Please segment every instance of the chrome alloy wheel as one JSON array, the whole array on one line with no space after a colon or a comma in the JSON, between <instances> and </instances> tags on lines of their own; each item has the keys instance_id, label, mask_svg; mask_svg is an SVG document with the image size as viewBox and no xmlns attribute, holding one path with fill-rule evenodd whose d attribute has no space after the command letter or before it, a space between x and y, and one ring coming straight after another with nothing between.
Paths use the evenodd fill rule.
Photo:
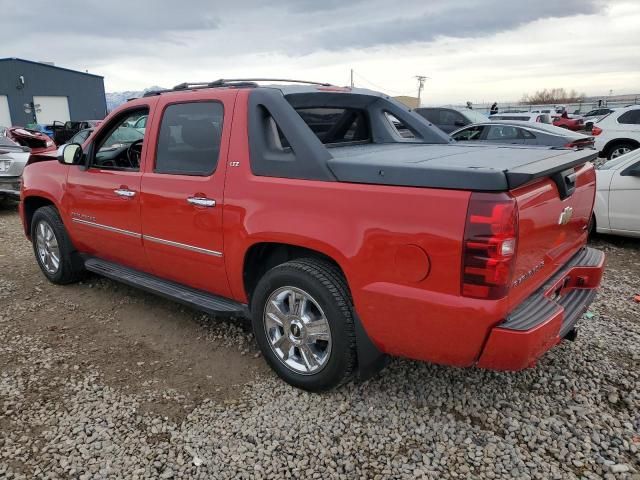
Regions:
<instances>
[{"instance_id":1,"label":"chrome alloy wheel","mask_svg":"<svg viewBox=\"0 0 640 480\"><path fill-rule=\"evenodd\" d=\"M40 261L45 270L50 274L56 274L60 266L60 252L57 239L50 225L44 221L40 221L36 227L36 247Z\"/></svg>"},{"instance_id":2,"label":"chrome alloy wheel","mask_svg":"<svg viewBox=\"0 0 640 480\"><path fill-rule=\"evenodd\" d=\"M314 374L325 368L331 353L332 342L329 323L324 313L313 297L306 292L298 288L286 286L274 291L269 297L265 305L263 320L266 335L272 350L285 366L296 373L306 375Z\"/></svg>"},{"instance_id":3,"label":"chrome alloy wheel","mask_svg":"<svg viewBox=\"0 0 640 480\"><path fill-rule=\"evenodd\" d=\"M612 160L631 151L632 149L628 147L624 146L625 147L619 147L613 150L611 154L611 158Z\"/></svg>"}]
</instances>

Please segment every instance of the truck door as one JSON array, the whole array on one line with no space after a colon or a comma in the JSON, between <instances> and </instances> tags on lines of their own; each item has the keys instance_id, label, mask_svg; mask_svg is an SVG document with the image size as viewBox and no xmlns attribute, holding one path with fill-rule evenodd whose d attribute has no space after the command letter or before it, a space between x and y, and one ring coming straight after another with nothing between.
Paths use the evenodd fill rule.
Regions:
<instances>
[{"instance_id":1,"label":"truck door","mask_svg":"<svg viewBox=\"0 0 640 480\"><path fill-rule=\"evenodd\" d=\"M147 125L145 132L150 135L152 147L141 185L141 215L144 248L154 274L160 277L226 297L230 295L224 262L223 228L224 186L228 147L234 103L237 91L224 89L197 91L180 93L180 98L160 96L154 117Z\"/></svg>"},{"instance_id":2,"label":"truck door","mask_svg":"<svg viewBox=\"0 0 640 480\"><path fill-rule=\"evenodd\" d=\"M133 119L149 112L149 104L138 101L137 105L123 111L101 127L85 150L87 166L70 166L67 178L67 189L64 200L69 219L70 232L75 245L81 251L140 270L148 270L142 244L140 218L140 190L141 168L148 143L143 134L125 125Z\"/></svg>"}]
</instances>

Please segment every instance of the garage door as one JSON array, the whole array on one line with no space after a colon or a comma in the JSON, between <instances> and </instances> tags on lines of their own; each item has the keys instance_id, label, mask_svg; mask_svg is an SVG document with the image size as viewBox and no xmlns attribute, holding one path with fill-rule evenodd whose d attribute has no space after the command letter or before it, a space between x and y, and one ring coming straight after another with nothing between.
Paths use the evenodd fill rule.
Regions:
<instances>
[{"instance_id":1,"label":"garage door","mask_svg":"<svg viewBox=\"0 0 640 480\"><path fill-rule=\"evenodd\" d=\"M8 127L12 125L9 108L8 103L8 99L6 95L0 95L0 126Z\"/></svg>"},{"instance_id":2,"label":"garage door","mask_svg":"<svg viewBox=\"0 0 640 480\"><path fill-rule=\"evenodd\" d=\"M33 99L34 106L36 106L36 116L38 124L51 124L55 121L65 122L70 120L68 101L68 97L64 96L34 96Z\"/></svg>"}]
</instances>

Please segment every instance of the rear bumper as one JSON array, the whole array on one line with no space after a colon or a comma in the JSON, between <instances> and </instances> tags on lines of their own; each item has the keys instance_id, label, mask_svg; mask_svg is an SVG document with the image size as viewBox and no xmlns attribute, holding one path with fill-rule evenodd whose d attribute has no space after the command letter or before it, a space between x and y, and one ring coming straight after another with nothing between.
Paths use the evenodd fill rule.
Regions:
<instances>
[{"instance_id":1,"label":"rear bumper","mask_svg":"<svg viewBox=\"0 0 640 480\"><path fill-rule=\"evenodd\" d=\"M4 177L0 176L0 198L8 197L17 200L21 199L20 198L21 177Z\"/></svg>"},{"instance_id":2,"label":"rear bumper","mask_svg":"<svg viewBox=\"0 0 640 480\"><path fill-rule=\"evenodd\" d=\"M477 364L479 367L497 370L518 370L533 366L539 357L567 336L574 328L576 323L593 300L601 281L605 262L605 254L592 248L584 248L569 261L565 267L548 282L508 315L506 320L492 329Z\"/></svg>"}]
</instances>

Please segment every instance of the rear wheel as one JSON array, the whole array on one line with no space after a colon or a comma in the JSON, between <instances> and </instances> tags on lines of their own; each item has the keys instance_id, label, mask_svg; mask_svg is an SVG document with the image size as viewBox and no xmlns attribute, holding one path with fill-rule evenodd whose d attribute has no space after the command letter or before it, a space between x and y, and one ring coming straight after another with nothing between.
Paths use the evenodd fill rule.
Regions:
<instances>
[{"instance_id":1,"label":"rear wheel","mask_svg":"<svg viewBox=\"0 0 640 480\"><path fill-rule=\"evenodd\" d=\"M251 304L253 328L257 341L266 360L280 377L293 386L311 391L321 391L333 388L347 381L355 368L356 358L354 323L349 292L341 272L332 264L323 260L310 258L291 261L275 267L267 272L260 280L253 294Z\"/></svg>"},{"instance_id":2,"label":"rear wheel","mask_svg":"<svg viewBox=\"0 0 640 480\"><path fill-rule=\"evenodd\" d=\"M611 146L608 150L607 156L608 160L612 160L633 150L638 146L627 142L620 142L622 143L617 143Z\"/></svg>"},{"instance_id":3,"label":"rear wheel","mask_svg":"<svg viewBox=\"0 0 640 480\"><path fill-rule=\"evenodd\" d=\"M34 214L31 223L31 236L34 252L39 266L47 279L56 284L67 284L79 280L83 271L82 265L76 254L57 210L53 206L40 207Z\"/></svg>"}]
</instances>

